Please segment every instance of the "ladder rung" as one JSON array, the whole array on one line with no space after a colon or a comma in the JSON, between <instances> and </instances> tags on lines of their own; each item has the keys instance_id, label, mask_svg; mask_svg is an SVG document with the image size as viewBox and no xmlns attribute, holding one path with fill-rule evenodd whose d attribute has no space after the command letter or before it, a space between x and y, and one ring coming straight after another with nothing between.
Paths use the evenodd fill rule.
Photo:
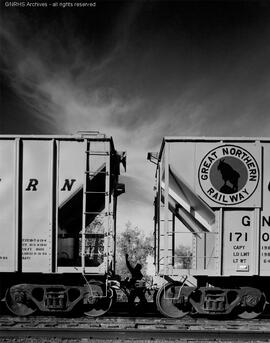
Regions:
<instances>
[{"instance_id":1,"label":"ladder rung","mask_svg":"<svg viewBox=\"0 0 270 343\"><path fill-rule=\"evenodd\" d=\"M87 238L103 238L105 235L105 233L100 234L96 233L86 233L83 235ZM81 234L80 236L82 236Z\"/></svg>"},{"instance_id":2,"label":"ladder rung","mask_svg":"<svg viewBox=\"0 0 270 343\"><path fill-rule=\"evenodd\" d=\"M91 214L100 214L100 212L89 212L87 211L83 213L86 215Z\"/></svg>"},{"instance_id":3,"label":"ladder rung","mask_svg":"<svg viewBox=\"0 0 270 343\"><path fill-rule=\"evenodd\" d=\"M176 231L173 233L169 233L170 235L173 234L187 234L191 235L194 233L187 231ZM160 234L160 237L162 235L163 237L164 234Z\"/></svg>"},{"instance_id":4,"label":"ladder rung","mask_svg":"<svg viewBox=\"0 0 270 343\"><path fill-rule=\"evenodd\" d=\"M97 214L101 214L101 212L90 212L86 211L85 213L84 211L84 215ZM112 215L113 215L113 212L105 212L104 214L105 216Z\"/></svg>"},{"instance_id":5,"label":"ladder rung","mask_svg":"<svg viewBox=\"0 0 270 343\"><path fill-rule=\"evenodd\" d=\"M92 151L86 150L85 152L89 155L105 156L108 156L109 154L109 152L103 151Z\"/></svg>"},{"instance_id":6,"label":"ladder rung","mask_svg":"<svg viewBox=\"0 0 270 343\"><path fill-rule=\"evenodd\" d=\"M107 197L108 193L106 190L106 192L102 191L86 191L83 193L88 194L105 194Z\"/></svg>"},{"instance_id":7,"label":"ladder rung","mask_svg":"<svg viewBox=\"0 0 270 343\"><path fill-rule=\"evenodd\" d=\"M99 174L104 174L109 175L108 171L101 171L95 172L85 171L85 174L88 174L90 176L95 176Z\"/></svg>"}]
</instances>

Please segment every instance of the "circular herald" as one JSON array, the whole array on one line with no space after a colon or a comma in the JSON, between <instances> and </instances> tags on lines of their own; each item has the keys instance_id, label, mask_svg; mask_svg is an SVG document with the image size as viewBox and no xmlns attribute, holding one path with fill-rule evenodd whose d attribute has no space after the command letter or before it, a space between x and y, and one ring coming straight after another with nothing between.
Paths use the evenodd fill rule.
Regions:
<instances>
[{"instance_id":1,"label":"circular herald","mask_svg":"<svg viewBox=\"0 0 270 343\"><path fill-rule=\"evenodd\" d=\"M257 187L259 180L259 170L258 165L255 159L248 151L241 147L233 145L222 145L208 152L201 161L198 172L199 182L201 188L207 197L217 203L225 205L231 205L238 204L248 199L253 194Z\"/></svg>"}]
</instances>

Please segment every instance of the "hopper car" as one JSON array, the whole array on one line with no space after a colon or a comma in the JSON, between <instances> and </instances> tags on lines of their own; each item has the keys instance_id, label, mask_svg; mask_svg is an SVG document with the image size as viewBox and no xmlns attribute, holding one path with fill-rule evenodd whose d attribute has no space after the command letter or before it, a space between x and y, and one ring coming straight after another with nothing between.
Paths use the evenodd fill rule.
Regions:
<instances>
[{"instance_id":1,"label":"hopper car","mask_svg":"<svg viewBox=\"0 0 270 343\"><path fill-rule=\"evenodd\" d=\"M155 262L156 274L162 279L163 285L159 288L156 298L157 307L162 314L168 317L180 318L190 313L211 316L224 315L250 319L258 317L265 309L270 300L270 138L250 138L164 137L159 153L148 153L148 160L156 164L155 185L155 214L154 218L155 250Z\"/></svg>"},{"instance_id":2,"label":"hopper car","mask_svg":"<svg viewBox=\"0 0 270 343\"><path fill-rule=\"evenodd\" d=\"M109 286L108 276L114 272L115 264L116 217L117 197L124 192L124 185L119 183L120 163L125 164L125 153L115 151L113 140L100 133L92 131L70 135L54 136L38 135L4 135L0 136L0 200L1 204L0 221L0 297L13 314L21 316L31 315L38 310L51 313L69 312L79 306L87 316L100 316L109 310L113 299L112 290Z\"/></svg>"},{"instance_id":3,"label":"hopper car","mask_svg":"<svg viewBox=\"0 0 270 343\"><path fill-rule=\"evenodd\" d=\"M1 231L0 252L0 298L13 314L21 316L31 315L38 310L49 313L69 312L78 308L89 316L101 316L109 310L119 289L123 291L119 277L115 277L116 220L118 196L125 191L124 185L119 182L120 165L125 166L125 153L115 150L113 140L97 132L81 132L75 135L50 136L40 135L4 135L0 136L0 199L1 203L0 224ZM156 165L154 208L154 244L156 276L160 283L155 299L158 311L167 317L180 318L188 314L211 315L234 315L246 319L256 318L263 313L270 299L270 138L248 138L164 137L159 153L148 153L148 159Z\"/></svg>"}]
</instances>

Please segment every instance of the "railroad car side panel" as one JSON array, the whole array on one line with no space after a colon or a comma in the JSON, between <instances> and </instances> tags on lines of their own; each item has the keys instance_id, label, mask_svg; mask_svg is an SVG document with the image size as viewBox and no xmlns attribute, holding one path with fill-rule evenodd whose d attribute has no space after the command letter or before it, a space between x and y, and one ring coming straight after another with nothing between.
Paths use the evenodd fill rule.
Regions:
<instances>
[{"instance_id":1,"label":"railroad car side panel","mask_svg":"<svg viewBox=\"0 0 270 343\"><path fill-rule=\"evenodd\" d=\"M177 268L185 265L186 269L191 269L195 275L215 275L219 276L240 275L259 275L259 266L261 262L261 272L269 276L267 258L270 264L270 248L267 243L270 220L268 210L270 186L266 176L270 174L269 169L269 144L264 143L264 149L261 141L221 140L173 140L168 139L163 146L159 164L161 172L158 189L161 195L161 201L157 213L160 242L157 243L160 266L166 265L165 274ZM260 240L260 225L262 226L261 239L263 243L260 254L258 247ZM184 258L191 263L184 264ZM262 150L265 155L262 162ZM262 198L262 186L264 191ZM171 258L166 260L166 256Z\"/></svg>"},{"instance_id":2,"label":"railroad car side panel","mask_svg":"<svg viewBox=\"0 0 270 343\"><path fill-rule=\"evenodd\" d=\"M17 234L16 230L17 226L16 215L17 208L16 203L17 196L16 187L17 183L16 178L16 140L0 140L0 161L1 159L0 168L0 208L1 206L0 219L1 236L0 245L0 272L12 272L17 270Z\"/></svg>"},{"instance_id":3,"label":"railroad car side panel","mask_svg":"<svg viewBox=\"0 0 270 343\"><path fill-rule=\"evenodd\" d=\"M261 233L260 256L260 274L266 276L270 276L270 143L265 143L261 146L263 146L263 176L262 174L263 180L262 193L263 203L261 215Z\"/></svg>"},{"instance_id":4,"label":"railroad car side panel","mask_svg":"<svg viewBox=\"0 0 270 343\"><path fill-rule=\"evenodd\" d=\"M52 159L51 152L52 154L51 141L46 140L23 140L22 145L23 149L22 154L23 158L22 167L22 254L22 272L51 272L52 260L52 211L51 207L52 201L52 170L51 165Z\"/></svg>"},{"instance_id":5,"label":"railroad car side panel","mask_svg":"<svg viewBox=\"0 0 270 343\"><path fill-rule=\"evenodd\" d=\"M175 217L175 237L173 237L175 248L175 261L179 261L185 269L196 269L197 273L203 274L208 273L214 274L219 273L219 250L220 243L219 226L219 211L216 215L204 202L203 203L195 191L198 177L198 172L196 168L197 162L197 153L201 148L202 143L186 142L172 142L168 143L170 156L169 167L169 189L175 199L175 205L182 207L181 215ZM215 149L216 143L207 143L209 149ZM176 263L175 268L178 268Z\"/></svg>"},{"instance_id":6,"label":"railroad car side panel","mask_svg":"<svg viewBox=\"0 0 270 343\"><path fill-rule=\"evenodd\" d=\"M79 243L82 227L83 190L83 186L85 174L84 174L86 166L85 161L86 155L85 151L86 147L83 141L58 141L58 182L57 186L58 208L57 250L57 261L58 271L75 271L77 267L81 267L82 263L81 259Z\"/></svg>"},{"instance_id":7,"label":"railroad car side panel","mask_svg":"<svg viewBox=\"0 0 270 343\"><path fill-rule=\"evenodd\" d=\"M185 182L191 187L194 188L195 186L195 182L196 172L194 168L195 164L196 143L192 142L187 142L180 144L178 142L174 143L167 143L169 146L169 156L170 154L169 162L169 166L173 172L182 177Z\"/></svg>"},{"instance_id":8,"label":"railroad car side panel","mask_svg":"<svg viewBox=\"0 0 270 343\"><path fill-rule=\"evenodd\" d=\"M257 269L258 261L258 241L259 223L257 219L257 210L247 210L237 211L225 210L223 220L223 247L222 251L223 255L223 275L227 276L238 275L244 276L245 275L257 275L258 271Z\"/></svg>"},{"instance_id":9,"label":"railroad car side panel","mask_svg":"<svg viewBox=\"0 0 270 343\"><path fill-rule=\"evenodd\" d=\"M88 273L105 274L110 262L113 264L114 226L112 200L110 186L110 142L106 141L94 141L86 140L84 141L63 141L59 142L58 152L59 156L58 175L58 205L57 260L58 272L77 272L83 269Z\"/></svg>"},{"instance_id":10,"label":"railroad car side panel","mask_svg":"<svg viewBox=\"0 0 270 343\"><path fill-rule=\"evenodd\" d=\"M156 259L160 274L169 274L173 273L173 267L175 259L174 250L173 232L174 228L172 214L165 209L169 206L168 198L169 194L169 190L167 186L168 182L169 151L168 146L164 147L166 152L163 156L159 165L159 195L157 199L158 205L158 212L159 221L157 222L158 238L158 252L156 255Z\"/></svg>"}]
</instances>

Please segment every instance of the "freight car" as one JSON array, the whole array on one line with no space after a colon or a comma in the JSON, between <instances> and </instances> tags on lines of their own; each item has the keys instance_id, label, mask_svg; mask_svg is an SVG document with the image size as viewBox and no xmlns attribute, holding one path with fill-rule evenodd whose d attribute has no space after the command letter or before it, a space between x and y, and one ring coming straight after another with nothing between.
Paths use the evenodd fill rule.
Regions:
<instances>
[{"instance_id":1,"label":"freight car","mask_svg":"<svg viewBox=\"0 0 270 343\"><path fill-rule=\"evenodd\" d=\"M270 300L270 138L198 138L164 137L159 153L148 153L148 159L156 164L155 205L155 258L156 274L165 280L156 297L157 307L162 314L169 317L179 318L189 313L208 315L234 315L247 319L255 318L261 314Z\"/></svg>"},{"instance_id":2,"label":"freight car","mask_svg":"<svg viewBox=\"0 0 270 343\"><path fill-rule=\"evenodd\" d=\"M81 132L75 135L53 136L33 136L29 135L17 136L0 136L0 199L1 203L0 222L0 295L11 312L21 316L33 314L37 310L49 312L68 312L81 305L85 314L92 316L98 316L108 312L112 302L112 291L108 284L108 275L114 272L115 262L116 217L117 197L124 192L124 185L119 183L120 166L125 160L125 153L120 153L115 150L113 140L97 132Z\"/></svg>"}]
</instances>

